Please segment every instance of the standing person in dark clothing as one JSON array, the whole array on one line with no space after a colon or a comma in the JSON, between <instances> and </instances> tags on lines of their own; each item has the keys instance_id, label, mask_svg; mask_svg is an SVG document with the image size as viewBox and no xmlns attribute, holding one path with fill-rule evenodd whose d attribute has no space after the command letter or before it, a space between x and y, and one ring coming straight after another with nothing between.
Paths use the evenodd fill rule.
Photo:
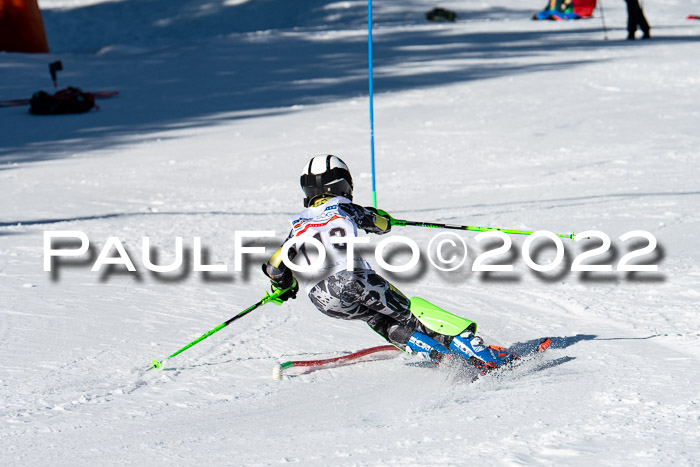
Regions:
<instances>
[{"instance_id":1,"label":"standing person in dark clothing","mask_svg":"<svg viewBox=\"0 0 700 467\"><path fill-rule=\"evenodd\" d=\"M627 27L628 31L628 40L634 40L637 26L643 31L643 39L650 39L650 27L639 4L638 0L625 0L627 4L628 16L628 23Z\"/></svg>"}]
</instances>

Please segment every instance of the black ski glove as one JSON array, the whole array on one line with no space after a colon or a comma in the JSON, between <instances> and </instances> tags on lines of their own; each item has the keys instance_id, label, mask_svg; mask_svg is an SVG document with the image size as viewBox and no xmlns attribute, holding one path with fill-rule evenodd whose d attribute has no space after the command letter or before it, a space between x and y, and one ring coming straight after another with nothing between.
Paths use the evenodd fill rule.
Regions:
<instances>
[{"instance_id":1,"label":"black ski glove","mask_svg":"<svg viewBox=\"0 0 700 467\"><path fill-rule=\"evenodd\" d=\"M394 224L392 216L390 216L387 212L380 209L377 209L373 207L365 207L365 209L373 213L374 215L378 217L382 217L386 219L388 225L385 231L385 232L389 232L391 230L391 226Z\"/></svg>"},{"instance_id":2,"label":"black ski glove","mask_svg":"<svg viewBox=\"0 0 700 467\"><path fill-rule=\"evenodd\" d=\"M279 290L286 290L273 302L280 304L290 298L295 299L299 288L298 284L291 271L283 266L279 266L283 269L276 268L268 263L262 265L262 269L265 274L271 281L271 290L273 293Z\"/></svg>"},{"instance_id":3,"label":"black ski glove","mask_svg":"<svg viewBox=\"0 0 700 467\"><path fill-rule=\"evenodd\" d=\"M292 277L292 284L287 287L283 287L275 281L271 281L271 289L273 293L274 293L280 290L285 290L282 294L278 296L278 300L281 300L281 302L284 302L291 298L291 299L295 299L297 297L297 293L299 289L298 283L296 279Z\"/></svg>"}]
</instances>

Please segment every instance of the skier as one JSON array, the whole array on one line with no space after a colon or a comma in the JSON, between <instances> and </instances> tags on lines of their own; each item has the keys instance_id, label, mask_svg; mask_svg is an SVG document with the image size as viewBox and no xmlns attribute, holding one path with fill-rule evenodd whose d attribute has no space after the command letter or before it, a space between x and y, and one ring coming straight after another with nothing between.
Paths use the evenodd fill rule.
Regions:
<instances>
[{"instance_id":1,"label":"skier","mask_svg":"<svg viewBox=\"0 0 700 467\"><path fill-rule=\"evenodd\" d=\"M375 331L395 346L410 353L427 355L436 365L458 355L485 373L517 358L514 354L508 355L503 347L485 346L481 338L475 335L476 323L451 314L419 298L409 299L396 288L375 272L369 264L358 255L354 255L352 264L348 267L347 243L343 243L343 237L357 237L359 228L368 233L385 234L391 230L391 217L383 211L352 204L353 182L347 166L341 159L333 155L321 155L312 158L305 168L300 180L305 196L304 202L305 210L290 218L292 228L286 240L301 237L303 241L289 248L288 255L290 260L298 256L301 264L309 266L318 262L312 257L315 247L306 244L320 242L326 251L327 259L322 265L309 273L296 275L306 283L306 291L313 304L323 313L333 318L365 321ZM280 297L283 301L296 298L299 287L295 276L282 260L281 246L263 266L264 273L271 279L273 291L289 289Z\"/></svg>"}]
</instances>

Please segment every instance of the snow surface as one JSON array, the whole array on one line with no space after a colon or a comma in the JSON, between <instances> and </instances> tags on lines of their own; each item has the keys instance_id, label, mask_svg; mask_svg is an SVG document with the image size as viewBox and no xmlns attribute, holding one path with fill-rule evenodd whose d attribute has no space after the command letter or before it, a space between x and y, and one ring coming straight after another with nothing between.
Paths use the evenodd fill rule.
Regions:
<instances>
[{"instance_id":1,"label":"snow surface","mask_svg":"<svg viewBox=\"0 0 700 467\"><path fill-rule=\"evenodd\" d=\"M653 40L626 42L624 1L604 2L609 41L604 40L600 18L568 23L529 21L543 1L441 2L461 15L455 24L427 24L421 15L436 4L428 1L375 1L375 102L379 205L399 218L568 233L594 229L610 234L615 248L598 262L614 265L632 246L617 237L639 228L655 234L659 247L640 261L659 263L659 273L573 273L564 268L536 275L519 258L523 237L513 237L515 273L473 273L469 269L481 246L466 232L471 258L459 272L439 273L429 266L414 273L387 275L408 296L419 296L476 321L486 341L518 349L545 336L554 337L552 349L541 360L502 377L466 384L460 372L430 368L411 356L321 371L280 381L270 379L272 367L281 361L330 357L384 343L363 324L325 318L303 297L280 307L265 306L175 358L161 371L144 371L153 358L163 358L259 299L268 286L255 255L243 272L152 274L141 263L141 239L148 235L163 264L173 260L176 235L191 249L198 235L212 263L233 266L234 230L276 230L277 240L257 241L271 252L287 233L286 217L302 208L297 176L310 156L329 152L342 156L356 176L356 201L367 206L371 200L366 69L366 3L359 1L40 0L53 55L0 54L0 97L21 98L50 85L46 65L51 59L64 61L59 83L91 90L119 89L119 97L99 102L102 110L85 115L38 118L21 108L0 109L0 356L0 465L146 464L463 465L563 464L568 465L691 465L700 463L699 188L700 23L684 19L700 12L699 0L645 2ZM91 238L92 257L63 262L55 273L43 272L43 231L82 230ZM111 235L123 241L139 271L89 271L96 255ZM425 248L436 230L396 227ZM566 244L566 263L596 243L584 241ZM553 249L539 248L540 263L553 256Z\"/></svg>"}]
</instances>

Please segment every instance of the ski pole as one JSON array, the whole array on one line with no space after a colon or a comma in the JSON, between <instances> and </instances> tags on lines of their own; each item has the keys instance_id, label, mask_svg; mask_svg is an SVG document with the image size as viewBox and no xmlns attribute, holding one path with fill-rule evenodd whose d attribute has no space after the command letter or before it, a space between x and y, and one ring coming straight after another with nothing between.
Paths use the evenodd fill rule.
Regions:
<instances>
[{"instance_id":1,"label":"ski pole","mask_svg":"<svg viewBox=\"0 0 700 467\"><path fill-rule=\"evenodd\" d=\"M389 218L390 222L392 226L411 226L448 229L457 230L462 230L483 232L490 231L499 231L507 234L528 235L532 234L534 232L520 230L499 228L462 225L458 225L438 223L402 220L393 218L389 214L382 210L377 210L378 214ZM554 234L562 238L568 238L573 241L575 235L573 232L570 234Z\"/></svg>"},{"instance_id":2,"label":"ski pole","mask_svg":"<svg viewBox=\"0 0 700 467\"><path fill-rule=\"evenodd\" d=\"M244 310L198 338L162 360L153 360L151 366L148 370L162 367L163 362L174 357L200 342L224 328L234 321L242 317L256 309L270 302L280 305L284 302L278 298L296 285L296 280L295 278L293 285L286 289L277 289L271 294L267 291L265 296L253 305Z\"/></svg>"},{"instance_id":3,"label":"ski pole","mask_svg":"<svg viewBox=\"0 0 700 467\"><path fill-rule=\"evenodd\" d=\"M608 41L607 29L605 19L604 10L602 0L599 0L598 4L599 3L601 15L602 24L604 35L604 40Z\"/></svg>"}]
</instances>

